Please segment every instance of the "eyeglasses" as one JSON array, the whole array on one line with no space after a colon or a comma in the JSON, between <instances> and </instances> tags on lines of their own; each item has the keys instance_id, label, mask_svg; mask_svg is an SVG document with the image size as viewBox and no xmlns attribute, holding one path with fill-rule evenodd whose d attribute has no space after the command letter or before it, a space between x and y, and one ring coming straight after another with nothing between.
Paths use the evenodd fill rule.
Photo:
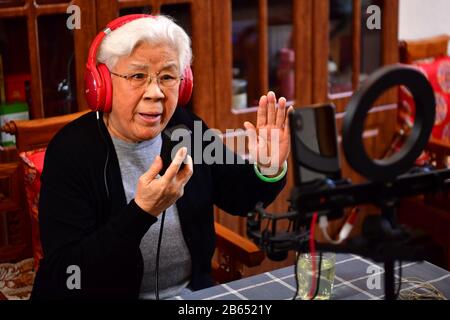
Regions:
<instances>
[{"instance_id":1,"label":"eyeglasses","mask_svg":"<svg viewBox=\"0 0 450 320\"><path fill-rule=\"evenodd\" d=\"M145 73L139 73L127 75L123 75L112 72L110 73L114 75L125 79L129 81L130 85L135 88L142 88L148 86L151 82L153 78L156 78L158 86L161 88L168 88L173 87L178 84L180 80L183 80L183 77L172 74L167 72L160 74L156 74L156 76L151 76Z\"/></svg>"}]
</instances>

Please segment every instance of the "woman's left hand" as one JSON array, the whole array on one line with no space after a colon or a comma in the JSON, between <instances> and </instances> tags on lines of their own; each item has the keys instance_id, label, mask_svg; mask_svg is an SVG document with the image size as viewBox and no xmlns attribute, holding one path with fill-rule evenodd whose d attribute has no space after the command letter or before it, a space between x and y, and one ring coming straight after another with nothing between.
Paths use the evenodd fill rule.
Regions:
<instances>
[{"instance_id":1,"label":"woman's left hand","mask_svg":"<svg viewBox=\"0 0 450 320\"><path fill-rule=\"evenodd\" d=\"M278 108L276 108L276 95L271 91L266 95L261 96L257 113L257 123L256 128L251 122L245 122L244 126L247 130L247 134L249 137L249 143L248 147L252 160L257 162L258 166L263 174L270 176L276 176L282 169L283 163L286 161L290 151L290 133L288 112L293 111L293 107L286 108L286 99L282 96L278 101Z\"/></svg>"}]
</instances>

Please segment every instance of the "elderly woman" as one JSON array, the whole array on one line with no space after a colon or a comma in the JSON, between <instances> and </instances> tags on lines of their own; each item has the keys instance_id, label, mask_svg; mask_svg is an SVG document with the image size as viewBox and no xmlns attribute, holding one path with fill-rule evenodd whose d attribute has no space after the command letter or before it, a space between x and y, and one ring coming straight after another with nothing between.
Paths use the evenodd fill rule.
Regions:
<instances>
[{"instance_id":1,"label":"elderly woman","mask_svg":"<svg viewBox=\"0 0 450 320\"><path fill-rule=\"evenodd\" d=\"M199 121L203 132L208 129L205 123L189 111L177 106L183 73L190 64L192 55L189 36L169 18L162 16L146 16L132 19L106 31L96 55L96 63L109 77L111 107L104 107L102 112L91 112L64 127L53 139L47 149L43 173L39 208L41 234L44 256L37 273L32 294L33 299L64 298L133 298L154 299L156 294L163 298L168 298L186 290L197 290L214 284L210 276L211 260L215 248L213 204L234 215L246 215L260 200L266 205L273 201L285 184L286 162L290 145L287 121L286 100L282 98L277 102L273 92L260 98L256 128L249 122L244 124L251 137L249 145L256 163L227 164L221 161L211 164L193 162L185 147L180 148L165 172L160 152L169 142L162 133L166 127L183 126L194 132L194 122ZM209 143L193 136L192 149L199 147L204 150ZM276 132L275 139L263 139L258 136L263 129L269 132ZM230 150L221 144L224 159L230 159ZM270 151L263 162L261 152L264 148Z\"/></svg>"}]
</instances>

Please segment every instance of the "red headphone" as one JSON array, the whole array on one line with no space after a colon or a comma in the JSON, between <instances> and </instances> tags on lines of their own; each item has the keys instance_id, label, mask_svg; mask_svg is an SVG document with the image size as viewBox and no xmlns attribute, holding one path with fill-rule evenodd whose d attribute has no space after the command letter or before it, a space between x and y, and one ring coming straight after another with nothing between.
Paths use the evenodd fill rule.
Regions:
<instances>
[{"instance_id":1,"label":"red headphone","mask_svg":"<svg viewBox=\"0 0 450 320\"><path fill-rule=\"evenodd\" d=\"M120 17L110 22L103 31L98 34L93 41L90 47L86 66L85 81L85 94L88 105L94 111L102 111L106 113L111 112L112 106L112 84L110 72L105 64L101 63L97 64L96 59L97 51L103 39L107 34L127 23L140 18L155 18L151 15L141 14L133 14ZM191 68L188 65L183 72L183 78L180 83L179 91L178 104L183 106L187 104L191 98L193 87L193 77Z\"/></svg>"}]
</instances>

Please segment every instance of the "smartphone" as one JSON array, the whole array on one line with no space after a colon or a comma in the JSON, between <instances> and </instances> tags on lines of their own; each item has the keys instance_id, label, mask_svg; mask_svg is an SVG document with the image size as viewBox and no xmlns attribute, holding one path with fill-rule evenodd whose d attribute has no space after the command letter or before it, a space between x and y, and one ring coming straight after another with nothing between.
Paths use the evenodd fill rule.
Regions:
<instances>
[{"instance_id":1,"label":"smartphone","mask_svg":"<svg viewBox=\"0 0 450 320\"><path fill-rule=\"evenodd\" d=\"M337 136L335 116L335 108L333 104L321 104L297 108L289 114L290 118L291 141L295 180L296 185L299 186L317 181L329 179L337 180L341 179L341 173L338 150Z\"/></svg>"},{"instance_id":2,"label":"smartphone","mask_svg":"<svg viewBox=\"0 0 450 320\"><path fill-rule=\"evenodd\" d=\"M187 147L188 153L190 155L191 142L190 140L192 131L188 127L184 125L177 125L165 129L162 133L162 144L160 156L161 156L163 163L163 167L160 173L161 177L164 174L170 165L178 150L183 147ZM180 166L180 170L184 169L185 163L184 161Z\"/></svg>"}]
</instances>

